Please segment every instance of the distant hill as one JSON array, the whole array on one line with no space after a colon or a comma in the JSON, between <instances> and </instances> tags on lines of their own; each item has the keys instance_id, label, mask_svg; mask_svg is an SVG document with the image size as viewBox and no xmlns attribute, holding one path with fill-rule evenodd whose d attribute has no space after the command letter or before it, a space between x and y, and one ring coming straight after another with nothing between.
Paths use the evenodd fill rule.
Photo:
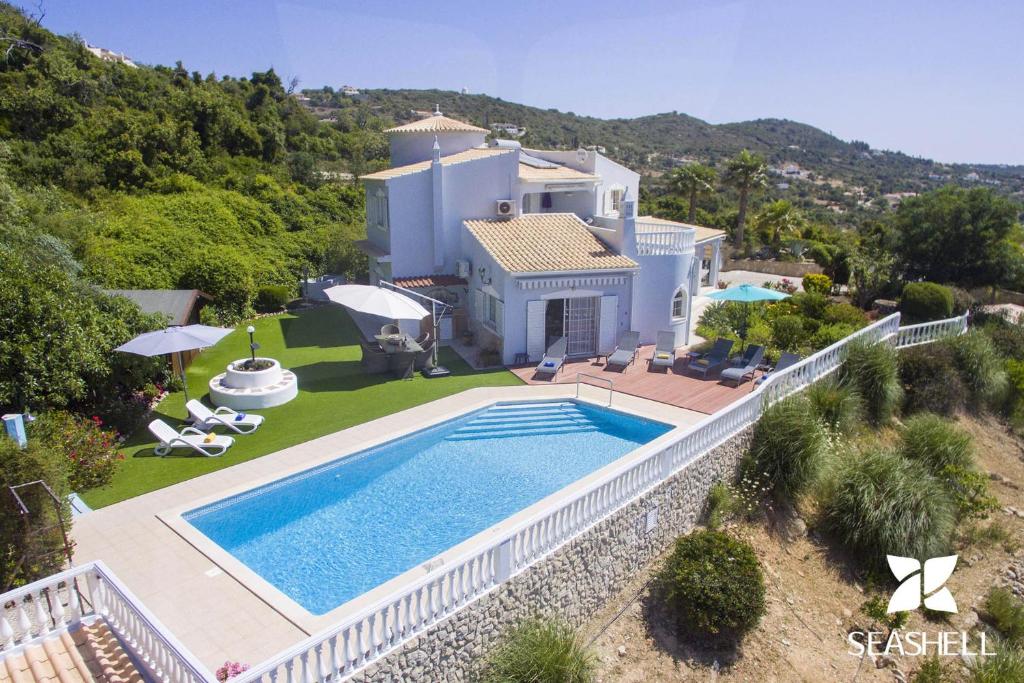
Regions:
<instances>
[{"instance_id":1,"label":"distant hill","mask_svg":"<svg viewBox=\"0 0 1024 683\"><path fill-rule=\"evenodd\" d=\"M821 179L832 179L865 189L868 198L895 192L921 191L949 183L989 183L1011 194L1024 192L1024 166L996 166L964 164L943 164L897 152L872 149L864 142L842 140L812 126L787 120L767 119L715 125L675 111L630 119L603 119L518 104L487 96L436 90L365 90L354 98L327 89L303 91L315 104L330 107L368 107L374 114L402 123L419 118L415 112L426 112L438 105L444 113L487 127L497 123L510 123L527 129L521 140L525 146L568 148L593 145L604 147L610 156L653 176L693 159L715 163L745 148L763 154L773 166L782 168L791 163ZM963 179L971 173L978 173L977 181Z\"/></svg>"}]
</instances>

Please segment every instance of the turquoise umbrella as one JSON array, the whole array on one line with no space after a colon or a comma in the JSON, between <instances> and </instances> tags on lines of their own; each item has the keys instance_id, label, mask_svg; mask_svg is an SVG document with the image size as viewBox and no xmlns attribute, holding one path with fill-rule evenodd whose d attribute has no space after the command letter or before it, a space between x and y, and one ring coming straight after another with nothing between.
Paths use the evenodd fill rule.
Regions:
<instances>
[{"instance_id":1,"label":"turquoise umbrella","mask_svg":"<svg viewBox=\"0 0 1024 683\"><path fill-rule=\"evenodd\" d=\"M707 295L710 298L715 300L739 302L746 304L762 301L778 301L789 297L790 295L779 291L748 284L743 284L722 290L718 290ZM741 330L741 352L745 344L747 332L745 315L743 326Z\"/></svg>"},{"instance_id":2,"label":"turquoise umbrella","mask_svg":"<svg viewBox=\"0 0 1024 683\"><path fill-rule=\"evenodd\" d=\"M722 290L718 290L707 295L710 299L725 301L732 301L746 303L762 301L775 301L785 299L791 295L779 291L748 284L743 284Z\"/></svg>"}]
</instances>

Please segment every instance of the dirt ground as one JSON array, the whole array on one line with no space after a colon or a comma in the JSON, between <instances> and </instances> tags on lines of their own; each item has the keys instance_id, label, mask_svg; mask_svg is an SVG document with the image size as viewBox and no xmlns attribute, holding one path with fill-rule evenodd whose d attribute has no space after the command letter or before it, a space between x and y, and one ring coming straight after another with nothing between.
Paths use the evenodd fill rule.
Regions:
<instances>
[{"instance_id":1,"label":"dirt ground","mask_svg":"<svg viewBox=\"0 0 1024 683\"><path fill-rule=\"evenodd\" d=\"M874 660L848 654L847 633L872 627L860 608L870 594L863 577L853 574L844 558L814 533L787 535L767 525L731 525L730 531L752 543L765 570L767 611L758 628L746 636L738 652L705 651L677 639L671 619L662 613L647 585L660 563L654 563L583 629L587 642L593 638L599 659L598 680L607 683L674 681L910 681L922 657L903 657L878 666ZM1024 445L995 420L962 418L959 423L974 436L979 465L990 477L990 490L1004 507L979 524L999 524L1011 533L1010 554L1003 544L961 539L956 549L961 559L948 585L956 599L960 611L944 622L928 622L921 612L913 612L906 629L933 631L966 630L976 625L984 597L1014 558L1024 556Z\"/></svg>"}]
</instances>

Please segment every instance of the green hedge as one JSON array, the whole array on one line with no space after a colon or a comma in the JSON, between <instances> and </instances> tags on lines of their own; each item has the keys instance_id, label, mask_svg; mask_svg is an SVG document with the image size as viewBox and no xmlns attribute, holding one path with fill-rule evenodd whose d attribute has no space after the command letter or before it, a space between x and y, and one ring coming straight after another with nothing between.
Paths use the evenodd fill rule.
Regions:
<instances>
[{"instance_id":1,"label":"green hedge","mask_svg":"<svg viewBox=\"0 0 1024 683\"><path fill-rule=\"evenodd\" d=\"M285 285L271 285L260 287L257 292L256 305L259 310L265 312L276 312L284 309L287 305L294 297L294 293L293 288Z\"/></svg>"},{"instance_id":2,"label":"green hedge","mask_svg":"<svg viewBox=\"0 0 1024 683\"><path fill-rule=\"evenodd\" d=\"M904 285L899 305L901 313L907 323L918 323L944 319L952 317L954 305L954 299L952 291L947 287L932 282L915 282Z\"/></svg>"}]
</instances>

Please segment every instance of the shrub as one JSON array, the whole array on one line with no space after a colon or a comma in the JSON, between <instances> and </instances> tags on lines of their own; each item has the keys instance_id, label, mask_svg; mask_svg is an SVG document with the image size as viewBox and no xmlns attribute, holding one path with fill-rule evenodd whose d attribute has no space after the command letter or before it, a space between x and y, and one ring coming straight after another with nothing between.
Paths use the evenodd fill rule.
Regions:
<instances>
[{"instance_id":1,"label":"shrub","mask_svg":"<svg viewBox=\"0 0 1024 683\"><path fill-rule=\"evenodd\" d=\"M998 404L1004 397L1008 388L1008 381L1003 362L988 336L980 330L972 330L967 333L951 339L947 342L952 350L954 358L962 380L975 400L990 405Z\"/></svg>"},{"instance_id":2,"label":"shrub","mask_svg":"<svg viewBox=\"0 0 1024 683\"><path fill-rule=\"evenodd\" d=\"M904 409L908 414L923 411L949 416L964 408L967 391L955 366L955 358L948 344L930 344L906 349L900 352L899 359L900 380L905 393Z\"/></svg>"},{"instance_id":3,"label":"shrub","mask_svg":"<svg viewBox=\"0 0 1024 683\"><path fill-rule=\"evenodd\" d=\"M955 504L939 481L921 464L891 451L875 449L847 459L841 466L825 499L823 521L832 534L856 556L862 557L869 565L884 571L886 554L924 559L947 554L956 524Z\"/></svg>"},{"instance_id":4,"label":"shrub","mask_svg":"<svg viewBox=\"0 0 1024 683\"><path fill-rule=\"evenodd\" d=\"M825 348L845 338L857 330L859 327L843 323L837 323L833 324L825 324L820 326L811 337L810 343L814 348L821 349Z\"/></svg>"},{"instance_id":5,"label":"shrub","mask_svg":"<svg viewBox=\"0 0 1024 683\"><path fill-rule=\"evenodd\" d=\"M994 587L989 592L985 602L985 610L991 623L999 632L1005 640L1014 645L1024 645L1024 603L1004 587Z\"/></svg>"},{"instance_id":6,"label":"shrub","mask_svg":"<svg viewBox=\"0 0 1024 683\"><path fill-rule=\"evenodd\" d=\"M923 413L907 419L901 431L901 452L904 456L921 463L933 474L940 475L947 466L970 468L974 462L972 438L968 434L938 415Z\"/></svg>"},{"instance_id":7,"label":"shrub","mask_svg":"<svg viewBox=\"0 0 1024 683\"><path fill-rule=\"evenodd\" d=\"M965 519L973 518L984 519L992 512L1000 508L999 501L989 493L987 476L975 469L956 465L946 465L939 474L941 480L949 490L951 494L960 518Z\"/></svg>"},{"instance_id":8,"label":"shrub","mask_svg":"<svg viewBox=\"0 0 1024 683\"><path fill-rule=\"evenodd\" d=\"M725 519L730 513L732 506L732 494L727 484L721 481L717 481L711 488L708 495L706 519L708 528L714 530L720 529Z\"/></svg>"},{"instance_id":9,"label":"shrub","mask_svg":"<svg viewBox=\"0 0 1024 683\"><path fill-rule=\"evenodd\" d=\"M943 319L952 317L954 301L952 292L949 288L935 283L927 282L912 282L904 286L900 300L900 311L908 323L917 323Z\"/></svg>"},{"instance_id":10,"label":"shrub","mask_svg":"<svg viewBox=\"0 0 1024 683\"><path fill-rule=\"evenodd\" d=\"M822 422L835 431L846 434L852 432L861 420L863 415L863 408L860 396L851 387L843 385L833 379L824 379L812 384L805 393L815 414Z\"/></svg>"},{"instance_id":11,"label":"shrub","mask_svg":"<svg viewBox=\"0 0 1024 683\"><path fill-rule=\"evenodd\" d=\"M824 322L833 324L838 323L843 323L859 328L864 326L867 322L867 317L863 311L855 306L847 303L830 303L825 309L823 316Z\"/></svg>"},{"instance_id":12,"label":"shrub","mask_svg":"<svg viewBox=\"0 0 1024 683\"><path fill-rule=\"evenodd\" d=\"M70 511L65 499L69 493L67 460L60 454L46 447L36 439L30 439L26 448L22 449L4 433L0 433L0 489L5 493L0 499L0 590L22 585L60 571L64 565L63 541L52 500L39 485L19 489L19 495L31 512L25 521L6 487L44 480L62 503L60 514L66 524L70 525Z\"/></svg>"},{"instance_id":13,"label":"shrub","mask_svg":"<svg viewBox=\"0 0 1024 683\"><path fill-rule=\"evenodd\" d=\"M797 315L781 315L771 322L773 343L780 348L787 351L795 351L806 341L807 337L801 317Z\"/></svg>"},{"instance_id":14,"label":"shrub","mask_svg":"<svg viewBox=\"0 0 1024 683\"><path fill-rule=\"evenodd\" d=\"M986 316L979 328L989 337L999 354L1008 359L1024 359L1024 325L1010 322L1003 317L997 316ZM982 316L977 316L980 321Z\"/></svg>"},{"instance_id":15,"label":"shrub","mask_svg":"<svg viewBox=\"0 0 1024 683\"><path fill-rule=\"evenodd\" d=\"M948 288L952 294L953 298L953 315L958 316L962 315L972 308L976 302L973 296L966 290L962 288L954 286L949 286Z\"/></svg>"},{"instance_id":16,"label":"shrub","mask_svg":"<svg viewBox=\"0 0 1024 683\"><path fill-rule=\"evenodd\" d=\"M282 310L292 300L293 296L292 288L284 285L268 285L259 288L256 297L256 305L259 310L265 312L276 312Z\"/></svg>"},{"instance_id":17,"label":"shrub","mask_svg":"<svg viewBox=\"0 0 1024 683\"><path fill-rule=\"evenodd\" d=\"M69 487L76 492L104 485L110 482L118 463L124 457L118 451L117 432L103 429L100 418L83 419L64 412L50 412L42 415L31 426L30 438L36 439L56 457L65 457Z\"/></svg>"},{"instance_id":18,"label":"shrub","mask_svg":"<svg viewBox=\"0 0 1024 683\"><path fill-rule=\"evenodd\" d=\"M833 284L831 279L827 275L814 273L809 273L802 278L802 286L805 292L817 294L824 296L828 296L832 289Z\"/></svg>"},{"instance_id":19,"label":"shrub","mask_svg":"<svg viewBox=\"0 0 1024 683\"><path fill-rule=\"evenodd\" d=\"M675 546L659 575L660 583L667 605L673 610L680 630L689 637L720 643L734 642L757 625L765 611L765 591L763 574L757 557L749 544L717 531L700 531L677 539Z\"/></svg>"},{"instance_id":20,"label":"shrub","mask_svg":"<svg viewBox=\"0 0 1024 683\"><path fill-rule=\"evenodd\" d=\"M860 341L855 341L847 346L847 353L838 373L840 381L853 387L863 399L866 417L876 424L883 424L889 421L902 399L903 395L898 373L898 360L895 350L885 342L871 344Z\"/></svg>"},{"instance_id":21,"label":"shrub","mask_svg":"<svg viewBox=\"0 0 1024 683\"><path fill-rule=\"evenodd\" d=\"M569 626L560 622L535 619L525 622L514 629L489 659L483 678L484 683L586 683L593 680L595 665L595 657L584 645L576 632Z\"/></svg>"},{"instance_id":22,"label":"shrub","mask_svg":"<svg viewBox=\"0 0 1024 683\"><path fill-rule=\"evenodd\" d=\"M996 654L992 656L978 656L970 668L971 683L1017 683L1024 680L1024 648L1003 643L997 643L995 647Z\"/></svg>"},{"instance_id":23,"label":"shrub","mask_svg":"<svg viewBox=\"0 0 1024 683\"><path fill-rule=\"evenodd\" d=\"M803 316L816 320L823 319L825 310L829 304L828 298L820 293L812 292L801 292L793 295L790 300L798 309Z\"/></svg>"},{"instance_id":24,"label":"shrub","mask_svg":"<svg viewBox=\"0 0 1024 683\"><path fill-rule=\"evenodd\" d=\"M913 683L953 683L956 679L954 675L946 666L940 657L936 654L925 659L912 678Z\"/></svg>"},{"instance_id":25,"label":"shrub","mask_svg":"<svg viewBox=\"0 0 1024 683\"><path fill-rule=\"evenodd\" d=\"M755 426L748 458L748 466L758 475L763 475L776 498L792 498L806 490L820 472L827 453L827 434L806 397L795 396L776 403L765 411Z\"/></svg>"}]
</instances>

